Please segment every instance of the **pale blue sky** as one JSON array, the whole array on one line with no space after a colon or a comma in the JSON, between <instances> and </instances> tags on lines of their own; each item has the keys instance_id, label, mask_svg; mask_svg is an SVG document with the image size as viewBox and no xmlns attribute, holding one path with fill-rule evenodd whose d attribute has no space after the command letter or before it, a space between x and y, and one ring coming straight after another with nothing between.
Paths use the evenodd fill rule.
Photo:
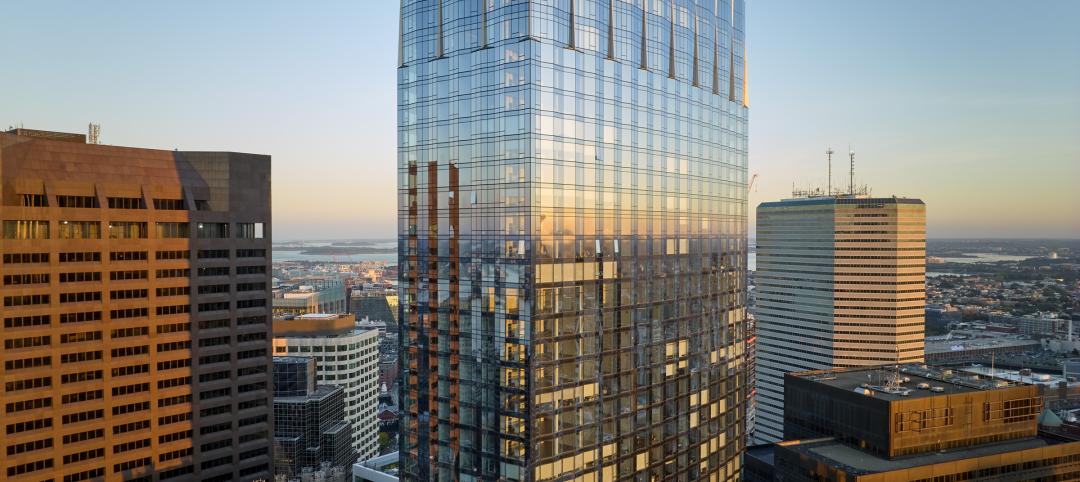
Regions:
<instances>
[{"instance_id":1,"label":"pale blue sky","mask_svg":"<svg viewBox=\"0 0 1080 482\"><path fill-rule=\"evenodd\" d=\"M922 197L927 203L930 236L1080 237L1080 2L1054 1L957 0L945 2L750 0L748 24L751 87L750 170L761 174L750 204L786 196L793 182L824 184L826 143L844 154L850 141L858 151L857 179L871 185L876 193ZM18 2L5 6L0 17L0 43L6 52L0 70L0 127L21 122L28 127L82 132L90 121L102 123L104 143L171 149L235 150L272 154L273 158L276 238L390 237L395 231L395 69L398 2L383 0L323 2L209 1ZM834 184L840 182L846 157L837 156Z\"/></svg>"}]
</instances>

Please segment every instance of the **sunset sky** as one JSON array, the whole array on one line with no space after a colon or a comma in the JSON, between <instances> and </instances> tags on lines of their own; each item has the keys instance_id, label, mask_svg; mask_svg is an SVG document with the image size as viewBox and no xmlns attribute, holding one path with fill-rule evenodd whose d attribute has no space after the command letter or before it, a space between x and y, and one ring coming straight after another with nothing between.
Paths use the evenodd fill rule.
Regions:
<instances>
[{"instance_id":1,"label":"sunset sky","mask_svg":"<svg viewBox=\"0 0 1080 482\"><path fill-rule=\"evenodd\" d=\"M874 194L918 197L927 202L929 237L1080 237L1080 28L1080 2L1065 0L1024 3L1005 1L898 2L771 0L748 2L748 49L750 72L750 172L760 176L750 198L751 211L759 202L788 197L793 185L825 185L825 146L834 147L834 184L846 184L848 143L857 151L856 181L872 186ZM38 129L85 132L88 121L101 123L103 143L168 149L248 151L273 155L275 239L393 237L396 229L395 174L395 73L398 2L386 0L345 1L321 2L74 2L23 2L7 6L0 18L0 41L6 53L0 68L0 128L19 124Z\"/></svg>"}]
</instances>

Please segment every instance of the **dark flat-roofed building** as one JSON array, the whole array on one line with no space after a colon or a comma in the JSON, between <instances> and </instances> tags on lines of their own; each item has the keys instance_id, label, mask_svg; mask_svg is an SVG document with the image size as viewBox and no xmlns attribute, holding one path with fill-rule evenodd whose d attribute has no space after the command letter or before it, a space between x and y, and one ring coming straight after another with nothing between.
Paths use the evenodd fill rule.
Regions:
<instances>
[{"instance_id":1,"label":"dark flat-roofed building","mask_svg":"<svg viewBox=\"0 0 1080 482\"><path fill-rule=\"evenodd\" d=\"M350 311L355 315L357 320L368 320L385 322L388 329L393 332L397 331L397 324L392 310L385 294L380 293L360 292L355 291L351 294L350 301Z\"/></svg>"},{"instance_id":2,"label":"dark flat-roofed building","mask_svg":"<svg viewBox=\"0 0 1080 482\"><path fill-rule=\"evenodd\" d=\"M761 446L748 449L745 463L749 481L773 480L794 481L915 481L926 482L976 480L1075 480L1080 477L1080 444L1055 435L1039 434L1037 421L1042 405L1036 386L963 374L919 364L867 368L822 370L787 374L785 381L785 440L773 446Z\"/></svg>"},{"instance_id":3,"label":"dark flat-roofed building","mask_svg":"<svg viewBox=\"0 0 1080 482\"><path fill-rule=\"evenodd\" d=\"M918 364L910 365L788 373L785 382L785 440L832 437L882 457L895 457L1035 436L1037 431L1035 420L1042 406L1035 386L1023 384L1008 385L1004 381L980 379Z\"/></svg>"},{"instance_id":4,"label":"dark flat-roofed building","mask_svg":"<svg viewBox=\"0 0 1080 482\"><path fill-rule=\"evenodd\" d=\"M774 456L776 444L762 444L748 447L744 453L743 466L743 477L742 482L772 482L775 478L775 469Z\"/></svg>"},{"instance_id":5,"label":"dark flat-roofed building","mask_svg":"<svg viewBox=\"0 0 1080 482\"><path fill-rule=\"evenodd\" d=\"M329 385L317 385L316 362L312 357L274 357L274 415L275 475L283 475L288 478L300 476L304 468L318 469L323 462L328 462L331 467L350 467L357 457L352 448L352 425L346 418L344 387Z\"/></svg>"},{"instance_id":6,"label":"dark flat-roofed building","mask_svg":"<svg viewBox=\"0 0 1080 482\"><path fill-rule=\"evenodd\" d=\"M1054 437L1040 436L977 446L953 451L931 452L892 460L876 456L830 438L781 442L774 447L775 480L792 481L912 482L959 481L1047 481L1080 480L1080 442L1070 442Z\"/></svg>"}]
</instances>

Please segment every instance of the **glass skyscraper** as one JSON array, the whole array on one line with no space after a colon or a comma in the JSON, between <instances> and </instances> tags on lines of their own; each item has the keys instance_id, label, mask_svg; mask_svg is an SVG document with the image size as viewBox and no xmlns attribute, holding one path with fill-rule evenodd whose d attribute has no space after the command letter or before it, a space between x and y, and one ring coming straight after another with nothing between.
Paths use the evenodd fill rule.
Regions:
<instances>
[{"instance_id":1,"label":"glass skyscraper","mask_svg":"<svg viewBox=\"0 0 1080 482\"><path fill-rule=\"evenodd\" d=\"M400 308L402 380L401 474L405 480L492 481L738 480L745 425L745 330L747 103L745 88L743 0L403 0L398 77Z\"/></svg>"}]
</instances>

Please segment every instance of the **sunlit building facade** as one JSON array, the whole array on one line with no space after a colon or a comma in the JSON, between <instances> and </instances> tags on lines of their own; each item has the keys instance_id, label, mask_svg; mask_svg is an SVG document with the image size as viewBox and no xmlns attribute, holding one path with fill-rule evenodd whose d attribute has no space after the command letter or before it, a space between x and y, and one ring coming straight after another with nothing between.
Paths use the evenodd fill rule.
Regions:
<instances>
[{"instance_id":1,"label":"sunlit building facade","mask_svg":"<svg viewBox=\"0 0 1080 482\"><path fill-rule=\"evenodd\" d=\"M278 317L292 315L317 314L342 314L348 311L348 301L344 284L337 276L325 276L323 277L308 277L293 279L280 283L273 288L273 314Z\"/></svg>"},{"instance_id":2,"label":"sunlit building facade","mask_svg":"<svg viewBox=\"0 0 1080 482\"><path fill-rule=\"evenodd\" d=\"M401 377L401 476L406 480L513 481L738 480L745 427L746 131L743 2L583 0L525 1L406 0L402 2L399 79L399 185Z\"/></svg>"},{"instance_id":3,"label":"sunlit building facade","mask_svg":"<svg viewBox=\"0 0 1080 482\"><path fill-rule=\"evenodd\" d=\"M256 154L173 151L87 144L83 135L17 129L0 135L0 273L2 277L0 399L0 481L228 481L272 478L270 347L270 157Z\"/></svg>"},{"instance_id":4,"label":"sunlit building facade","mask_svg":"<svg viewBox=\"0 0 1080 482\"><path fill-rule=\"evenodd\" d=\"M762 203L758 208L757 226L756 315L756 409L755 442L776 442L784 438L784 376L785 372L920 362L924 359L925 287L925 204L917 199L842 195L801 198Z\"/></svg>"}]
</instances>

